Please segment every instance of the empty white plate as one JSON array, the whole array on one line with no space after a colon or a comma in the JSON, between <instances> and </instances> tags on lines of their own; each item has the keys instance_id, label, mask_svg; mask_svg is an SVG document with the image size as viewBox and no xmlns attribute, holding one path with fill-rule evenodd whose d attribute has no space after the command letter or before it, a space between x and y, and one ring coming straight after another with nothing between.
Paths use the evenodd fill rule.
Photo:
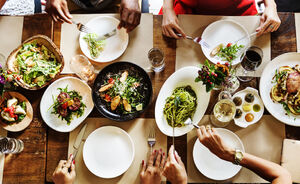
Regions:
<instances>
[{"instance_id":1,"label":"empty white plate","mask_svg":"<svg viewBox=\"0 0 300 184\"><path fill-rule=\"evenodd\" d=\"M198 75L199 68L192 66L182 68L171 75L165 82L160 90L159 94L156 101L155 108L155 118L157 125L161 132L168 136L173 136L173 128L168 124L163 112L164 106L165 108L166 99L171 96L174 90L179 87L190 85L196 94L197 98L197 105L195 113L191 119L194 124L198 124L202 118L208 106L210 98L210 93L206 93L206 87L200 82L195 83L195 79ZM174 136L180 136L186 134L194 128L192 125L181 127L175 127L175 131Z\"/></svg>"},{"instance_id":2,"label":"empty white plate","mask_svg":"<svg viewBox=\"0 0 300 184\"><path fill-rule=\"evenodd\" d=\"M95 175L102 178L113 178L118 176L124 173L130 166L134 158L135 152L134 145L132 140L130 136L123 130L117 127L111 126L104 126L93 131L88 137L85 142L83 149L83 159L85 164L90 171Z\"/></svg>"},{"instance_id":3,"label":"empty white plate","mask_svg":"<svg viewBox=\"0 0 300 184\"><path fill-rule=\"evenodd\" d=\"M79 39L80 47L82 51L88 58L97 62L107 62L112 61L120 57L125 51L127 47L128 43L129 37L124 28L120 29L117 29L117 31L116 35L106 39L106 43L103 50L97 58L92 58L90 54L90 51L86 42L83 38L86 34L86 33L81 32L80 35ZM88 22L85 25L89 28L95 33L99 36L101 36L109 32L110 32L118 26L119 22L119 20L113 17L109 16L100 16L92 19Z\"/></svg>"},{"instance_id":4,"label":"empty white plate","mask_svg":"<svg viewBox=\"0 0 300 184\"><path fill-rule=\"evenodd\" d=\"M194 162L198 170L205 176L213 180L226 180L231 178L237 174L240 171L241 167L230 162L221 159L212 153L197 139L194 145L193 154L193 156ZM238 149L244 152L244 147L242 143L242 142L237 135L230 131L226 129L222 128L216 128L217 131L226 144L231 147L235 149Z\"/></svg>"},{"instance_id":5,"label":"empty white plate","mask_svg":"<svg viewBox=\"0 0 300 184\"><path fill-rule=\"evenodd\" d=\"M219 20L209 25L204 31L202 35L202 39L204 39L210 46L210 48L208 48L201 46L203 52L207 59L211 61L212 63L217 64L219 61L222 65L228 61L221 61L215 57L211 57L210 54L213 49L217 46L222 43L222 44L227 45L228 43L232 43L241 38L245 36L249 36L248 32L247 31L243 26L236 22L232 20ZM243 48L243 50L249 46L250 42L250 38L248 37L238 42L238 45L242 45L246 46ZM238 57L232 61L232 64L235 65L241 62L239 57ZM242 50L239 52L242 53Z\"/></svg>"},{"instance_id":6,"label":"empty white plate","mask_svg":"<svg viewBox=\"0 0 300 184\"><path fill-rule=\"evenodd\" d=\"M59 132L69 132L73 130L83 122L90 113L92 110L94 106L93 99L92 101L91 89L86 83L79 79L74 77L64 77L59 79L54 82L47 88L42 97L40 104L40 109L41 115L45 123L51 128ZM82 116L77 118L78 117L73 116L73 120L71 122L69 126L66 121L58 117L58 115L50 113L53 111L52 105L54 104L53 98L55 98L59 95L60 91L59 92L58 88L65 88L67 85L69 91L74 90L78 92L82 97L82 101L86 106L86 107Z\"/></svg>"}]
</instances>

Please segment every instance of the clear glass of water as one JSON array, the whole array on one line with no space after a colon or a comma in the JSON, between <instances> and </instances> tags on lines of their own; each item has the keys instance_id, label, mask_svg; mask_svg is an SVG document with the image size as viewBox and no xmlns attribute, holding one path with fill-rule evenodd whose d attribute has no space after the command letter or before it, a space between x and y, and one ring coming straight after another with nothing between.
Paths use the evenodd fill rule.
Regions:
<instances>
[{"instance_id":1,"label":"clear glass of water","mask_svg":"<svg viewBox=\"0 0 300 184\"><path fill-rule=\"evenodd\" d=\"M10 153L14 154L22 152L22 151L24 148L24 144L22 140L18 139L11 138L5 137L0 137L0 153L6 154L10 154Z\"/></svg>"},{"instance_id":2,"label":"clear glass of water","mask_svg":"<svg viewBox=\"0 0 300 184\"><path fill-rule=\"evenodd\" d=\"M153 48L149 50L148 54L148 58L150 62L152 67L151 67L154 72L160 72L164 70L165 66L164 55L163 51L158 48Z\"/></svg>"},{"instance_id":3,"label":"clear glass of water","mask_svg":"<svg viewBox=\"0 0 300 184\"><path fill-rule=\"evenodd\" d=\"M92 84L94 81L96 77L94 66L91 64L87 57L86 57L82 55L76 55L72 57L70 63L70 69L81 79L89 84Z\"/></svg>"}]
</instances>

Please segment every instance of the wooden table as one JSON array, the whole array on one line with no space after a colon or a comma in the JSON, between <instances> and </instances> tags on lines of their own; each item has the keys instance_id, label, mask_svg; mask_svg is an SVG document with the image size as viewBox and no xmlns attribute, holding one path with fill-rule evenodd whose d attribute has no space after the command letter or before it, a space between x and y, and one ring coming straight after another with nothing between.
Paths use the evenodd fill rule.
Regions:
<instances>
[{"instance_id":1,"label":"wooden table","mask_svg":"<svg viewBox=\"0 0 300 184\"><path fill-rule=\"evenodd\" d=\"M33 121L28 128L21 132L17 133L8 133L8 137L18 138L23 140L25 145L24 151L20 154L6 156L3 180L3 184L14 184L18 183L27 184L25 183L36 184L47 183L52 181L52 174L59 160L67 158L68 146L68 140L69 134L56 132L47 126L42 119L39 110L40 101L45 89L34 91L27 91L23 89L18 89L18 91L25 95L32 104L34 111L34 116ZM149 73L153 83L154 94L152 102L147 111L141 117L154 118L154 109L156 98L161 87L164 82L175 70L176 44L176 40L163 37L161 31L162 16L154 16L154 28L153 41L154 47L159 47L165 52L166 69L159 74ZM271 34L271 55L272 59L281 54L288 52L296 52L296 44L295 21L293 13L279 13L282 24L278 31ZM22 38L22 41L37 34L43 34L49 37L59 46L60 42L61 25L52 22L51 18L46 15L29 16L24 18ZM176 148L185 163L187 163L187 136L185 135L175 139ZM300 128L288 126L286 126L286 137L288 138L300 140ZM206 114L210 113L214 104L218 92L212 92L211 99ZM242 85L241 89L247 86L258 88L259 77L250 82ZM98 111L94 108L93 112L91 113L90 117L102 117ZM172 143L172 139L168 136L168 148ZM265 109L267 115L268 113Z\"/></svg>"}]
</instances>

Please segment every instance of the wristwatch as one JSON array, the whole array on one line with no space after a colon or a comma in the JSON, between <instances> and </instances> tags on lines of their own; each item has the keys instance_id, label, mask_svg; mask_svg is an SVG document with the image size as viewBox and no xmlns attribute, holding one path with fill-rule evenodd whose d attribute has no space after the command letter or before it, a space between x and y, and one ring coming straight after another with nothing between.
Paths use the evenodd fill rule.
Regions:
<instances>
[{"instance_id":1,"label":"wristwatch","mask_svg":"<svg viewBox=\"0 0 300 184\"><path fill-rule=\"evenodd\" d=\"M240 165L241 162L244 156L243 152L240 150L236 149L235 151L234 160L234 164L239 165Z\"/></svg>"}]
</instances>

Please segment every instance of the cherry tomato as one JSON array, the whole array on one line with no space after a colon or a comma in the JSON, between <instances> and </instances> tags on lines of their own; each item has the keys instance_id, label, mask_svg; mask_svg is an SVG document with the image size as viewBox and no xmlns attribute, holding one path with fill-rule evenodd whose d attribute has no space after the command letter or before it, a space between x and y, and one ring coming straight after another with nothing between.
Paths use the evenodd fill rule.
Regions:
<instances>
[{"instance_id":1,"label":"cherry tomato","mask_svg":"<svg viewBox=\"0 0 300 184\"><path fill-rule=\"evenodd\" d=\"M228 42L227 47L229 47L233 44L231 43L229 43Z\"/></svg>"},{"instance_id":2,"label":"cherry tomato","mask_svg":"<svg viewBox=\"0 0 300 184\"><path fill-rule=\"evenodd\" d=\"M19 80L21 79L20 76L17 76L16 79Z\"/></svg>"},{"instance_id":3,"label":"cherry tomato","mask_svg":"<svg viewBox=\"0 0 300 184\"><path fill-rule=\"evenodd\" d=\"M66 102L63 104L62 105L61 107L64 109L67 109L68 106L68 102Z\"/></svg>"},{"instance_id":4,"label":"cherry tomato","mask_svg":"<svg viewBox=\"0 0 300 184\"><path fill-rule=\"evenodd\" d=\"M107 94L105 94L105 101L110 102L111 101L111 97Z\"/></svg>"},{"instance_id":5,"label":"cherry tomato","mask_svg":"<svg viewBox=\"0 0 300 184\"><path fill-rule=\"evenodd\" d=\"M111 78L107 81L109 82L107 83L114 84L114 79L112 78Z\"/></svg>"}]
</instances>

